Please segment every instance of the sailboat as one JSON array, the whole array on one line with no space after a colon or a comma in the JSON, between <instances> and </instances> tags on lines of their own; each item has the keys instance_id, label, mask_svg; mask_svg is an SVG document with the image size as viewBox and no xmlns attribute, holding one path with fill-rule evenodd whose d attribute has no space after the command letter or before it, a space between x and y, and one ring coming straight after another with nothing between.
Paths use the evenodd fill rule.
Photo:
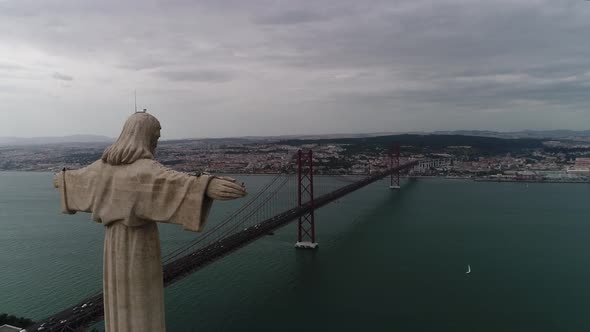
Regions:
<instances>
[{"instance_id":1,"label":"sailboat","mask_svg":"<svg viewBox=\"0 0 590 332\"><path fill-rule=\"evenodd\" d=\"M471 273L471 269L469 263L468 265L468 270L467 268L466 274L470 274Z\"/></svg>"}]
</instances>

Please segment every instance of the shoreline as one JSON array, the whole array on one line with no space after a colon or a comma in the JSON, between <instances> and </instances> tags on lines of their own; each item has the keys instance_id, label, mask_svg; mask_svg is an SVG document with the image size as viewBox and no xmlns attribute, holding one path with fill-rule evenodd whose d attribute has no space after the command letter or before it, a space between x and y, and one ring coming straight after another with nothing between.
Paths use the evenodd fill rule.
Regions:
<instances>
[{"instance_id":1,"label":"shoreline","mask_svg":"<svg viewBox=\"0 0 590 332\"><path fill-rule=\"evenodd\" d=\"M405 175L399 177L403 179L433 179L456 180L468 180L476 182L516 183L544 183L548 184L555 183L586 184L590 184L590 180L527 180L505 179L498 179L478 177L444 176L429 175L417 176L411 176ZM287 174L285 173L276 172L254 173L245 173L223 172L212 172L212 174L229 175L233 175L238 176L242 175L251 176L271 176L281 174ZM57 172L49 170L0 170L0 174L13 173L49 173L53 174ZM361 177L370 176L366 174L315 174L315 176L326 176ZM184 172L190 174L196 172Z\"/></svg>"},{"instance_id":2,"label":"shoreline","mask_svg":"<svg viewBox=\"0 0 590 332\"><path fill-rule=\"evenodd\" d=\"M497 182L502 183L500 182L513 183L548 183L546 184L555 183L562 183L583 184L589 184L590 182L589 181L579 180L526 180L504 179L494 179L478 178L474 178L473 181L478 182Z\"/></svg>"}]
</instances>

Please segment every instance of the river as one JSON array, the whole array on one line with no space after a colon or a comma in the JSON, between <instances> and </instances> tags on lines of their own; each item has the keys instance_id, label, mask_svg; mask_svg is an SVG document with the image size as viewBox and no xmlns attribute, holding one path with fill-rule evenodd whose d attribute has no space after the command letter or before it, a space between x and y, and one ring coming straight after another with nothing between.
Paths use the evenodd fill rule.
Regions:
<instances>
[{"instance_id":1,"label":"river","mask_svg":"<svg viewBox=\"0 0 590 332\"><path fill-rule=\"evenodd\" d=\"M585 184L481 183L466 180L422 179L404 183L401 191L389 191L387 181L378 182L348 196L317 212L317 231L320 248L316 251L295 250L296 226L292 224L203 269L166 289L167 331L454 331L590 331L587 311L590 306L590 240L590 203L590 186ZM39 319L75 303L101 289L103 229L86 214L60 215L57 192L51 187L51 173L0 172L0 312ZM183 231L175 225L160 225L164 254L200 235ZM214 205L210 223L218 221L238 206L239 202L221 202ZM268 176L238 176L253 193L269 180ZM468 263L473 273L465 274Z\"/></svg>"}]
</instances>

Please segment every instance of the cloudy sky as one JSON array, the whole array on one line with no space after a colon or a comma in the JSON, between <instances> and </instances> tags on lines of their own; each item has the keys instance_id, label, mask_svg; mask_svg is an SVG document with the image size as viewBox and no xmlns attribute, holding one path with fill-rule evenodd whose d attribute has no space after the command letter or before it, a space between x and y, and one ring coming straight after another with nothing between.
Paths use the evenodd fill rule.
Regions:
<instances>
[{"instance_id":1,"label":"cloudy sky","mask_svg":"<svg viewBox=\"0 0 590 332\"><path fill-rule=\"evenodd\" d=\"M126 117L133 111L133 90L137 90L138 104L160 118L163 138L398 131L470 129L512 130L527 129L590 129L590 1L576 0L383 0L201 0L134 1L110 0L0 0L0 136L57 136L79 134L117 135Z\"/></svg>"}]
</instances>

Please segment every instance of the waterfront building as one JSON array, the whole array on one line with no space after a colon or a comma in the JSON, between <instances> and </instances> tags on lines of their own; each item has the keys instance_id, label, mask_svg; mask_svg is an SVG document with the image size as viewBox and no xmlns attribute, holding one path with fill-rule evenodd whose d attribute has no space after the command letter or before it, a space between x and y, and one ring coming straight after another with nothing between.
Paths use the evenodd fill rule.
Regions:
<instances>
[{"instance_id":1,"label":"waterfront building","mask_svg":"<svg viewBox=\"0 0 590 332\"><path fill-rule=\"evenodd\" d=\"M579 168L575 167L573 168L568 168L567 171L568 174L574 174L582 176L589 176L590 174L590 169L588 168Z\"/></svg>"},{"instance_id":2,"label":"waterfront building","mask_svg":"<svg viewBox=\"0 0 590 332\"><path fill-rule=\"evenodd\" d=\"M590 169L590 158L576 158L575 164L575 168L578 169Z\"/></svg>"},{"instance_id":3,"label":"waterfront building","mask_svg":"<svg viewBox=\"0 0 590 332\"><path fill-rule=\"evenodd\" d=\"M0 327L0 332L17 332L26 331L22 329L11 325L6 324L1 326Z\"/></svg>"}]
</instances>

